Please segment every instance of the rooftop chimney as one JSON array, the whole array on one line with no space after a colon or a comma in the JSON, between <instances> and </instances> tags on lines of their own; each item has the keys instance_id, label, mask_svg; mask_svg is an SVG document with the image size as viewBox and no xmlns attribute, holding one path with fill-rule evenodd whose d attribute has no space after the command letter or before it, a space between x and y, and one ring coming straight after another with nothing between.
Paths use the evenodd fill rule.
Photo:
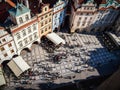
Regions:
<instances>
[{"instance_id":1,"label":"rooftop chimney","mask_svg":"<svg viewBox=\"0 0 120 90\"><path fill-rule=\"evenodd\" d=\"M16 8L15 2L14 4L11 0L5 0L8 4L15 8Z\"/></svg>"}]
</instances>

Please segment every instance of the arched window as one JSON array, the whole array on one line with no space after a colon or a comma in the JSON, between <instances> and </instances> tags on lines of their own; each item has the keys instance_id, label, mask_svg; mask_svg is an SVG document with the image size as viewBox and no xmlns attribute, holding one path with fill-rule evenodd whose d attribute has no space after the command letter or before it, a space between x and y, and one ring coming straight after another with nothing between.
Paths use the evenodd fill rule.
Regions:
<instances>
[{"instance_id":1,"label":"arched window","mask_svg":"<svg viewBox=\"0 0 120 90\"><path fill-rule=\"evenodd\" d=\"M28 19L29 21L29 16L27 15L25 15L26 22Z\"/></svg>"},{"instance_id":2,"label":"arched window","mask_svg":"<svg viewBox=\"0 0 120 90\"><path fill-rule=\"evenodd\" d=\"M20 24L23 23L23 20L21 16L19 19Z\"/></svg>"}]
</instances>

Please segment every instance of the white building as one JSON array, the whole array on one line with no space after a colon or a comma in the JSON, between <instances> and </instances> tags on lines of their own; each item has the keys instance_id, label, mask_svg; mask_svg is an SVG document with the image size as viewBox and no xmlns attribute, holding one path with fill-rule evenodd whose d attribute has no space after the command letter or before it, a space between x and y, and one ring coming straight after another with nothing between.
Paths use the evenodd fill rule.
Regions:
<instances>
[{"instance_id":1,"label":"white building","mask_svg":"<svg viewBox=\"0 0 120 90\"><path fill-rule=\"evenodd\" d=\"M38 30L38 26L37 17L35 17L31 18L30 9L29 9L25 6L22 4L17 4L15 8L14 6L13 8L9 10L10 17L11 21L16 25L14 25L10 28L12 35L14 39L15 45L16 45L18 54L20 54L21 50L25 49L26 48L31 49L32 43L36 42L35 41L39 42L40 41L39 39Z\"/></svg>"},{"instance_id":2,"label":"white building","mask_svg":"<svg viewBox=\"0 0 120 90\"><path fill-rule=\"evenodd\" d=\"M71 11L70 24L71 32L75 32L76 30L79 31L89 31L87 32L93 31L91 32L99 30L101 31L105 29L112 24L118 15L119 11L119 10L116 9L120 6L120 4L116 1L118 0L101 0L101 2L100 2L96 0L85 0L87 1L81 0L71 0Z\"/></svg>"},{"instance_id":3,"label":"white building","mask_svg":"<svg viewBox=\"0 0 120 90\"><path fill-rule=\"evenodd\" d=\"M58 0L58 3L57 1L55 5L54 3L53 10L53 19L52 28L53 32L55 29L56 31L60 29L61 26L64 22L66 11L67 1L63 0Z\"/></svg>"},{"instance_id":4,"label":"white building","mask_svg":"<svg viewBox=\"0 0 120 90\"><path fill-rule=\"evenodd\" d=\"M17 55L16 48L16 47L14 43L13 37L10 35L12 34L10 34L6 31L4 27L0 27L0 64L6 60L10 60L16 53Z\"/></svg>"}]
</instances>

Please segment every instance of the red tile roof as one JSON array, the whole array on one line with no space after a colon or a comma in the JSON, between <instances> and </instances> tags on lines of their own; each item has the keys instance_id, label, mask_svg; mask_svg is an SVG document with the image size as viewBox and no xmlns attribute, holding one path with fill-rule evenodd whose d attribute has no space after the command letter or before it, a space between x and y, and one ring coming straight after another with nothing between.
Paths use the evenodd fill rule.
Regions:
<instances>
[{"instance_id":1,"label":"red tile roof","mask_svg":"<svg viewBox=\"0 0 120 90\"><path fill-rule=\"evenodd\" d=\"M4 28L5 27L1 27L0 25L0 30L3 30Z\"/></svg>"},{"instance_id":2,"label":"red tile roof","mask_svg":"<svg viewBox=\"0 0 120 90\"><path fill-rule=\"evenodd\" d=\"M15 3L14 3L10 0L6 0L7 3L13 7L16 7Z\"/></svg>"}]
</instances>

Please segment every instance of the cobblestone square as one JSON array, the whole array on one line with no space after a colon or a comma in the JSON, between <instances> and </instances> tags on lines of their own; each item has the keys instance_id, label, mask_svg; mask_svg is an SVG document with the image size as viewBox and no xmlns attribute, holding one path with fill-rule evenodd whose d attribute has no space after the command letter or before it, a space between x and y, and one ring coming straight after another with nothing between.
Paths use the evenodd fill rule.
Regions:
<instances>
[{"instance_id":1,"label":"cobblestone square","mask_svg":"<svg viewBox=\"0 0 120 90\"><path fill-rule=\"evenodd\" d=\"M25 80L31 82L32 84L36 83L49 82L54 81L54 83L62 83L69 82L72 80L62 79L67 76L75 75L76 76L73 80L81 79L85 79L91 76L99 76L100 74L96 68L107 63L110 63L110 60L117 60L117 57L113 54L108 51L102 44L95 35L89 34L83 34L75 33L72 35L67 33L63 33L59 32L60 33L56 33L63 38L65 38L66 44L67 45L62 45L61 47L57 49L52 53L48 53L43 47L38 44L35 44L33 45L34 47L31 52L29 52L22 54L23 59L31 66L31 69L33 73L33 75L29 76L29 78L24 79L25 77L25 75L22 76L23 80ZM65 53L67 57L68 58L62 58L59 63L54 63L53 61L53 57L56 55L63 54L61 53ZM11 86L15 86L17 84L14 82L14 78L13 77L9 85ZM18 82L19 82L18 85L21 85L21 79L19 79ZM59 76L60 78L58 78ZM61 78L62 76L63 78Z\"/></svg>"}]
</instances>

